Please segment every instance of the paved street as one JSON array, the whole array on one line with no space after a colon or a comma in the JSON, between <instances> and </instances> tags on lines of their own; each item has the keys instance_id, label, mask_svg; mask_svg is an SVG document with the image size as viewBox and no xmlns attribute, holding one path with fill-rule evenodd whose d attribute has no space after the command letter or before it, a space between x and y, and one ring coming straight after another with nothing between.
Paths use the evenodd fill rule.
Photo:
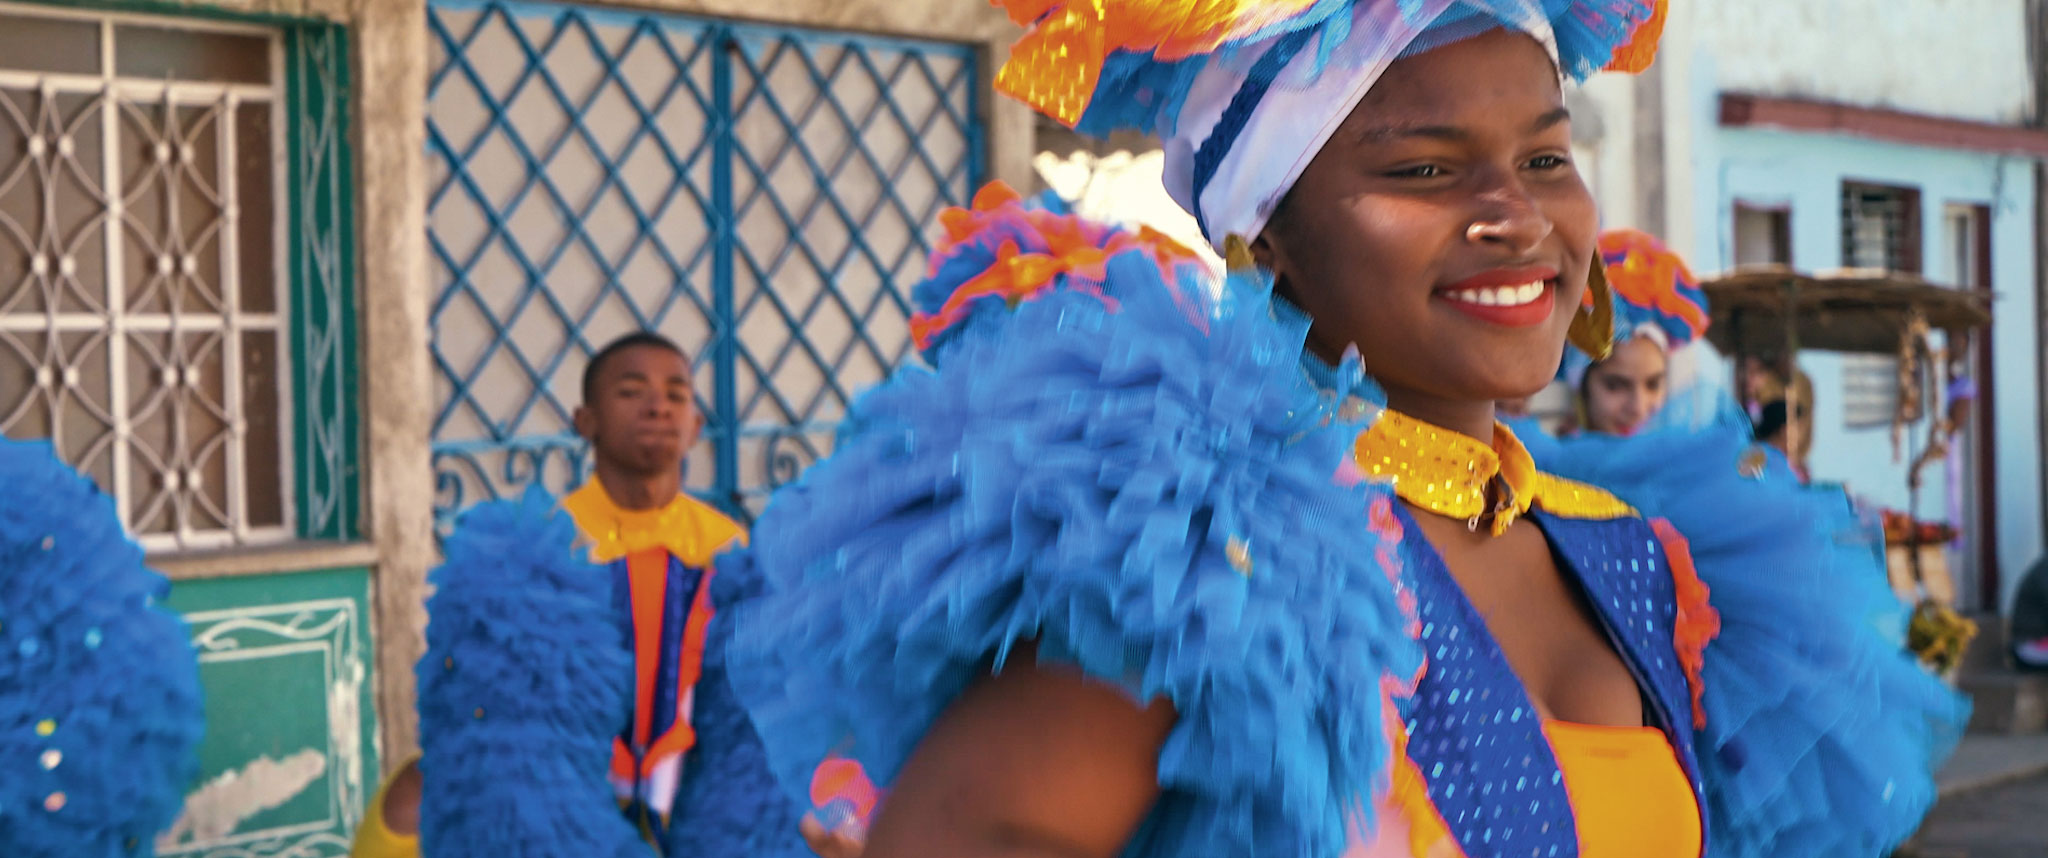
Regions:
<instances>
[{"instance_id":1,"label":"paved street","mask_svg":"<svg viewBox=\"0 0 2048 858\"><path fill-rule=\"evenodd\" d=\"M2048 774L2010 784L1946 799L1935 810L1911 850L1902 851L1899 858L2041 858L2048 853Z\"/></svg>"}]
</instances>

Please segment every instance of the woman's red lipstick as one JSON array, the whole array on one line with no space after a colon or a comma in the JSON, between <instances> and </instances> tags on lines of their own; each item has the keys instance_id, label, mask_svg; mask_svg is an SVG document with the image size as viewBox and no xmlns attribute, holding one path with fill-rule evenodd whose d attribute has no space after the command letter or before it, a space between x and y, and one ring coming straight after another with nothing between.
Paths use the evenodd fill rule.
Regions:
<instances>
[{"instance_id":1,"label":"woman's red lipstick","mask_svg":"<svg viewBox=\"0 0 2048 858\"><path fill-rule=\"evenodd\" d=\"M1519 268L1488 271L1436 290L1434 295L1456 310L1484 322L1509 327L1527 327L1540 324L1551 318L1554 308L1556 270L1551 268Z\"/></svg>"}]
</instances>

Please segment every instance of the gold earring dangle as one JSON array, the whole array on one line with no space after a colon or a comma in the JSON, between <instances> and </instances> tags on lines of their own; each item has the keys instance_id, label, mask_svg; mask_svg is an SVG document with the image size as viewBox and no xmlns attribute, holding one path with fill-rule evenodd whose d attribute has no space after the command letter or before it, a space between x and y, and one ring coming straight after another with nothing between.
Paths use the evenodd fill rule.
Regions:
<instances>
[{"instance_id":1,"label":"gold earring dangle","mask_svg":"<svg viewBox=\"0 0 2048 858\"><path fill-rule=\"evenodd\" d=\"M1596 256L1589 272L1588 287L1592 302L1592 307L1581 306L1575 314L1568 330L1568 342L1596 361L1605 359L1612 352L1614 331L1614 309L1612 288L1606 277L1604 261Z\"/></svg>"}]
</instances>

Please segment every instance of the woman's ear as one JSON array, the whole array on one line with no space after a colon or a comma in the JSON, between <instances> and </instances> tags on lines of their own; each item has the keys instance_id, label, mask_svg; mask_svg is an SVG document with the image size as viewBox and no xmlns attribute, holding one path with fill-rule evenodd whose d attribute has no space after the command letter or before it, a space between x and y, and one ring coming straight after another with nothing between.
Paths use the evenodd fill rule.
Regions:
<instances>
[{"instance_id":1,"label":"woman's ear","mask_svg":"<svg viewBox=\"0 0 2048 858\"><path fill-rule=\"evenodd\" d=\"M1272 277L1273 294L1291 301L1298 300L1292 292L1289 274L1291 267L1284 240L1277 235L1277 231L1270 226L1248 245L1233 237L1232 242L1250 262Z\"/></svg>"},{"instance_id":2,"label":"woman's ear","mask_svg":"<svg viewBox=\"0 0 2048 858\"><path fill-rule=\"evenodd\" d=\"M1274 238L1274 230L1270 229L1265 230L1247 246L1253 261L1261 268L1278 277L1284 267L1285 254L1278 241Z\"/></svg>"}]
</instances>

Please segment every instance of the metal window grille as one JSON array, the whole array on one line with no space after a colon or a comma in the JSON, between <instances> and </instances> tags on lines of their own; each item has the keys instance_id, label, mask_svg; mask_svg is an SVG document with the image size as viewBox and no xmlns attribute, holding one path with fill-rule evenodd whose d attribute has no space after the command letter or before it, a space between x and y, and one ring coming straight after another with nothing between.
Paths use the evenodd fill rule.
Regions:
<instances>
[{"instance_id":1,"label":"metal window grille","mask_svg":"<svg viewBox=\"0 0 2048 858\"><path fill-rule=\"evenodd\" d=\"M926 229L944 206L963 204L982 174L975 53L969 46L753 26L664 14L573 6L457 0L431 4L429 245L437 268L432 323L439 407L434 426L437 507L444 524L462 507L537 480L558 493L582 477L589 464L570 424L586 359L612 338L642 328L664 333L692 353L706 438L687 463L689 488L741 517L823 452L852 395L883 377L909 353L907 290L921 277L931 247Z\"/></svg>"},{"instance_id":2,"label":"metal window grille","mask_svg":"<svg viewBox=\"0 0 2048 858\"><path fill-rule=\"evenodd\" d=\"M1842 193L1843 267L1917 273L1921 270L1920 195L1916 189L1845 181ZM1844 424L1851 429L1890 427L1897 409L1898 362L1887 355L1845 355L1843 359L1843 388Z\"/></svg>"},{"instance_id":3,"label":"metal window grille","mask_svg":"<svg viewBox=\"0 0 2048 858\"><path fill-rule=\"evenodd\" d=\"M1844 182L1842 195L1843 265L1850 268L1872 268L1898 272L1919 273L1921 269L1920 194L1916 189L1851 182Z\"/></svg>"},{"instance_id":4,"label":"metal window grille","mask_svg":"<svg viewBox=\"0 0 2048 858\"><path fill-rule=\"evenodd\" d=\"M289 268L296 260L284 213L294 165L285 155L291 135L283 29L252 24L0 5L0 381L0 430L12 437L47 437L62 456L108 488L125 523L149 549L208 548L283 540L299 535L302 517L291 401L294 354Z\"/></svg>"}]
</instances>

